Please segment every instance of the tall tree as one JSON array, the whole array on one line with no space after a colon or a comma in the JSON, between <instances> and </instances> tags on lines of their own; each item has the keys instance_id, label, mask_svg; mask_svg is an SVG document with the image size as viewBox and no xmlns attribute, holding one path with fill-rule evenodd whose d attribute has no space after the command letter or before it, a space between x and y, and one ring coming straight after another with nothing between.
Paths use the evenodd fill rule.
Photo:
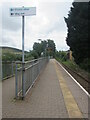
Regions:
<instances>
[{"instance_id":1,"label":"tall tree","mask_svg":"<svg viewBox=\"0 0 90 120\"><path fill-rule=\"evenodd\" d=\"M56 46L53 40L48 39L48 51L49 55L55 57L55 54Z\"/></svg>"},{"instance_id":2,"label":"tall tree","mask_svg":"<svg viewBox=\"0 0 90 120\"><path fill-rule=\"evenodd\" d=\"M70 12L69 10L68 18L64 18L68 28L68 32L66 40L68 46L70 46L71 51L72 49L72 54L74 58L76 63L80 65L82 62L83 64L85 60L89 58L90 60L90 52L89 54L90 48L90 44L88 44L88 21L90 21L88 18L88 14L90 14L88 11L88 9L90 6L88 2L74 2L72 3L73 7L72 5Z\"/></svg>"},{"instance_id":3,"label":"tall tree","mask_svg":"<svg viewBox=\"0 0 90 120\"><path fill-rule=\"evenodd\" d=\"M37 51L37 53L40 58L42 50L42 45L40 43L36 43L36 41L33 46L33 49L36 53Z\"/></svg>"},{"instance_id":4,"label":"tall tree","mask_svg":"<svg viewBox=\"0 0 90 120\"><path fill-rule=\"evenodd\" d=\"M37 43L35 42L33 46L33 49L38 55L40 58L42 51L44 55L48 55L53 56L55 55L55 48L56 50L55 44L53 40L48 39L48 40L41 41L41 43Z\"/></svg>"}]
</instances>

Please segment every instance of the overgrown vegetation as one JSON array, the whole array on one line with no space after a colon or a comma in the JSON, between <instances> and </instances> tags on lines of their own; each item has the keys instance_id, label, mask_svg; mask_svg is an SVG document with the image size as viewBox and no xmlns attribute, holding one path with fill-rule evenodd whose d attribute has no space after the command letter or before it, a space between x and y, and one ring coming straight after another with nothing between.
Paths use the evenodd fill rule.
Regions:
<instances>
[{"instance_id":1,"label":"overgrown vegetation","mask_svg":"<svg viewBox=\"0 0 90 120\"><path fill-rule=\"evenodd\" d=\"M89 72L85 70L80 68L79 65L74 62L74 60L70 60L68 56L67 52L63 51L58 51L60 52L57 52L56 56L56 60L60 62L60 63L65 65L71 69L79 74L85 78L88 79L90 78L90 73Z\"/></svg>"},{"instance_id":2,"label":"overgrown vegetation","mask_svg":"<svg viewBox=\"0 0 90 120\"><path fill-rule=\"evenodd\" d=\"M67 61L68 60L68 56L67 52L63 51L58 51L60 52L56 51L55 58L60 61L63 62L63 61Z\"/></svg>"},{"instance_id":3,"label":"overgrown vegetation","mask_svg":"<svg viewBox=\"0 0 90 120\"><path fill-rule=\"evenodd\" d=\"M16 54L7 52L7 53L2 54L2 61L14 61L19 60L20 62L22 58L21 54Z\"/></svg>"},{"instance_id":4,"label":"overgrown vegetation","mask_svg":"<svg viewBox=\"0 0 90 120\"><path fill-rule=\"evenodd\" d=\"M1 50L2 48L2 61L21 61L22 57L22 51L18 49L9 47L0 47Z\"/></svg>"},{"instance_id":5,"label":"overgrown vegetation","mask_svg":"<svg viewBox=\"0 0 90 120\"><path fill-rule=\"evenodd\" d=\"M22 50L21 50L14 48L6 47L2 47L2 61L22 61ZM25 51L25 61L26 61L34 59L33 54L32 56L31 51L29 52ZM0 47L0 49L1 49L1 48Z\"/></svg>"}]
</instances>

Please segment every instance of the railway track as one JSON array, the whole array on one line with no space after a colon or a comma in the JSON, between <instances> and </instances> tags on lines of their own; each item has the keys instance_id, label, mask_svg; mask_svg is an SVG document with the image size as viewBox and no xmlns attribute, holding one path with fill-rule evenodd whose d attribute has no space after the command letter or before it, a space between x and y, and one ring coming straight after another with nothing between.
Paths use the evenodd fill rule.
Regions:
<instances>
[{"instance_id":1,"label":"railway track","mask_svg":"<svg viewBox=\"0 0 90 120\"><path fill-rule=\"evenodd\" d=\"M90 94L90 83L89 78L87 79L82 76L68 67L62 63L61 63L64 68L72 75L83 88Z\"/></svg>"}]
</instances>

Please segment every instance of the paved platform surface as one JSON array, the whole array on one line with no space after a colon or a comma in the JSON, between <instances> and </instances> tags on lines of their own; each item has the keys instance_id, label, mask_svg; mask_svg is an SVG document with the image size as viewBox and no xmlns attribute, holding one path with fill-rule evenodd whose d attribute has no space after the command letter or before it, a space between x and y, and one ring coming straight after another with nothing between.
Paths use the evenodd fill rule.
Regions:
<instances>
[{"instance_id":1,"label":"paved platform surface","mask_svg":"<svg viewBox=\"0 0 90 120\"><path fill-rule=\"evenodd\" d=\"M17 101L14 100L15 92L15 80L14 78L10 78L10 79L4 81L2 85L2 112L3 118L88 118L88 97L82 90L70 77L62 68L62 67L58 65L56 61L53 59L51 60L50 60L46 67L42 72L42 73L38 78L34 86L31 90L27 95L24 101L19 100Z\"/></svg>"}]
</instances>

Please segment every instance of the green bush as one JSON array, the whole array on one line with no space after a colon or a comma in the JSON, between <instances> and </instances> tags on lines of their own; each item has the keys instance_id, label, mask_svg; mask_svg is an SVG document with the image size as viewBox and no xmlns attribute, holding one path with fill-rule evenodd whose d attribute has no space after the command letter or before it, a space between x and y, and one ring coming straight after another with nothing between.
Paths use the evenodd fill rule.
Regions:
<instances>
[{"instance_id":1,"label":"green bush","mask_svg":"<svg viewBox=\"0 0 90 120\"><path fill-rule=\"evenodd\" d=\"M82 63L79 64L79 66L83 69L84 69L89 72L90 72L90 59L86 58L88 59L84 59Z\"/></svg>"},{"instance_id":2,"label":"green bush","mask_svg":"<svg viewBox=\"0 0 90 120\"><path fill-rule=\"evenodd\" d=\"M21 61L22 59L22 55L20 54L15 54L7 52L8 53L3 53L2 56L2 61L19 61L17 60Z\"/></svg>"},{"instance_id":3,"label":"green bush","mask_svg":"<svg viewBox=\"0 0 90 120\"><path fill-rule=\"evenodd\" d=\"M57 50L55 57L56 58L61 60L62 61L67 61L68 60L67 53L64 51L60 51L58 52Z\"/></svg>"}]
</instances>

